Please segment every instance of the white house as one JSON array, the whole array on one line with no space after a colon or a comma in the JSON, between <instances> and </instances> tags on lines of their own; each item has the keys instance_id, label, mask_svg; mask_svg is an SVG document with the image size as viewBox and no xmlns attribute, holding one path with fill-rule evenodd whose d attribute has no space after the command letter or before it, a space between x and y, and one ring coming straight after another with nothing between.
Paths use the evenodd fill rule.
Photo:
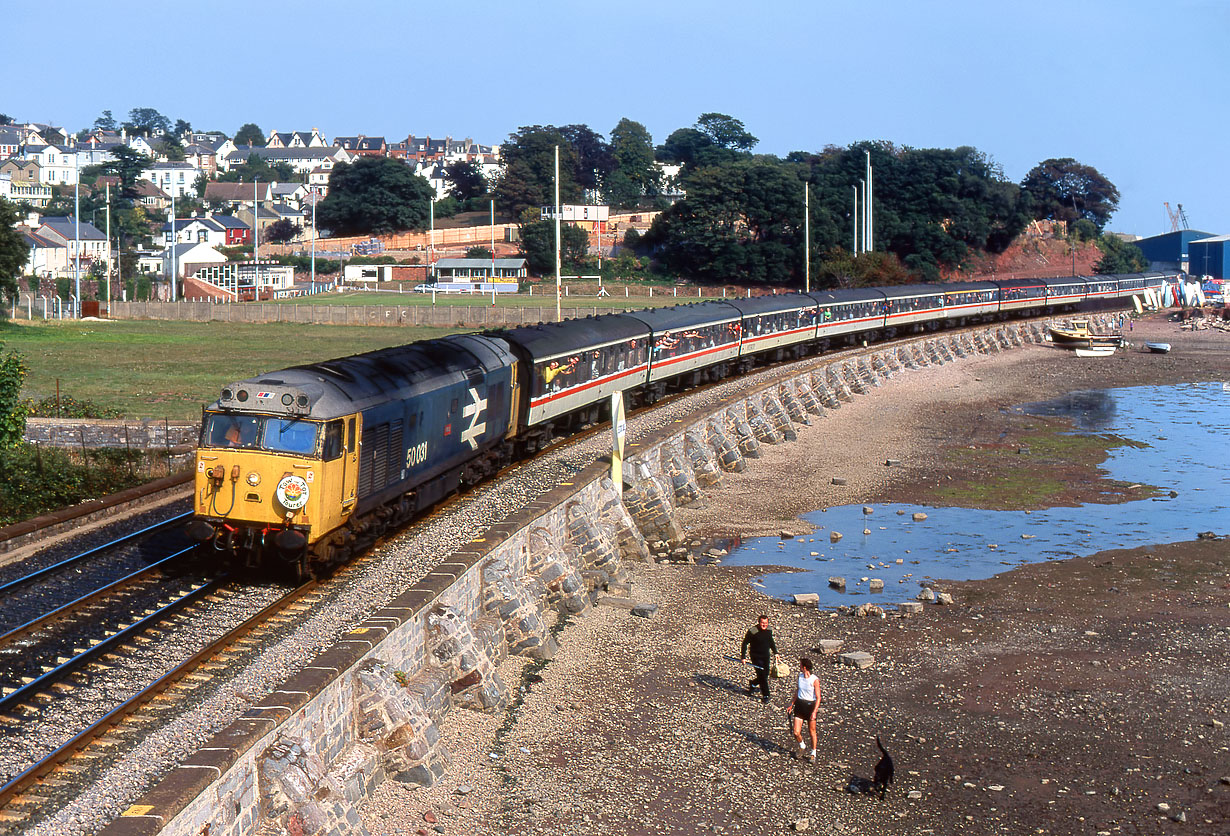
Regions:
<instances>
[{"instance_id":1,"label":"white house","mask_svg":"<svg viewBox=\"0 0 1230 836\"><path fill-rule=\"evenodd\" d=\"M140 178L149 181L169 195L179 198L187 196L195 198L197 194L194 184L201 171L189 162L158 162L152 164L140 174Z\"/></svg>"},{"instance_id":2,"label":"white house","mask_svg":"<svg viewBox=\"0 0 1230 836\"><path fill-rule=\"evenodd\" d=\"M162 275L169 276L175 269L177 277L182 279L185 275L194 273L203 266L226 263L228 259L212 247L204 243L180 243L164 250L161 257L162 263ZM172 263L174 257L174 268Z\"/></svg>"},{"instance_id":3,"label":"white house","mask_svg":"<svg viewBox=\"0 0 1230 836\"><path fill-rule=\"evenodd\" d=\"M23 270L23 274L46 278L51 278L66 275L70 272L66 247L62 244L40 235L33 230L25 227L18 227L18 230L29 249L29 255Z\"/></svg>"},{"instance_id":4,"label":"white house","mask_svg":"<svg viewBox=\"0 0 1230 836\"><path fill-rule=\"evenodd\" d=\"M256 146L237 146L234 151L219 159L219 170L227 171L246 162L250 156L254 155L272 165L281 162L289 164L295 173L304 174L322 166L326 161L341 162L350 162L352 157L344 148L336 147L272 148Z\"/></svg>"},{"instance_id":5,"label":"white house","mask_svg":"<svg viewBox=\"0 0 1230 836\"><path fill-rule=\"evenodd\" d=\"M76 185L78 165L74 158L74 149L52 145L31 145L27 144L22 155L26 159L38 162L40 169L40 182L49 185Z\"/></svg>"},{"instance_id":6,"label":"white house","mask_svg":"<svg viewBox=\"0 0 1230 836\"><path fill-rule=\"evenodd\" d=\"M67 249L67 257L71 265L76 261L77 241L81 243L81 257L82 269L92 262L106 258L108 250L106 236L90 223L83 221L78 226L73 216L66 217L45 217L36 231L39 236L59 243Z\"/></svg>"},{"instance_id":7,"label":"white house","mask_svg":"<svg viewBox=\"0 0 1230 836\"><path fill-rule=\"evenodd\" d=\"M165 245L171 244L174 236L175 243L202 243L213 247L228 246L227 233L224 227L211 218L182 218L175 220L175 236L172 235L170 222L163 224L162 229L163 241Z\"/></svg>"}]
</instances>

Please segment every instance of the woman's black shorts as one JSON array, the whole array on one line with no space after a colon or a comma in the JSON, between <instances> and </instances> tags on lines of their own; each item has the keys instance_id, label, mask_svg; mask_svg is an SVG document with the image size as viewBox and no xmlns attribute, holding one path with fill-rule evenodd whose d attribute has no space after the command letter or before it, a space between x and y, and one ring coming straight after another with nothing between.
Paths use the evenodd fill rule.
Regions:
<instances>
[{"instance_id":1,"label":"woman's black shorts","mask_svg":"<svg viewBox=\"0 0 1230 836\"><path fill-rule=\"evenodd\" d=\"M794 717L799 718L808 722L811 718L816 705L814 701L802 701L796 699L793 712Z\"/></svg>"}]
</instances>

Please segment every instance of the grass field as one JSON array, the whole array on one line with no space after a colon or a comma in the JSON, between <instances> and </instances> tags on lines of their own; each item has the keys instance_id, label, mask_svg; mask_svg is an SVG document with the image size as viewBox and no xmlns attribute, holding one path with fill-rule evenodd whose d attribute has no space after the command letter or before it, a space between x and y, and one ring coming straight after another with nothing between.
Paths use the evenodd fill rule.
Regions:
<instances>
[{"instance_id":1,"label":"grass field","mask_svg":"<svg viewBox=\"0 0 1230 836\"><path fill-rule=\"evenodd\" d=\"M55 394L58 377L61 394L120 410L128 418L199 419L201 405L215 400L223 384L292 365L328 359L452 333L455 329L431 328L379 328L299 325L290 323L242 324L138 321L0 324L0 339L5 349L22 352L29 370L22 394L35 400Z\"/></svg>"},{"instance_id":2,"label":"grass field","mask_svg":"<svg viewBox=\"0 0 1230 836\"><path fill-rule=\"evenodd\" d=\"M654 296L632 295L625 297L622 290L613 290L610 296L598 297L593 294L561 296L562 307L595 307L614 310L639 309L702 301L697 295L697 288L680 288L676 297L671 288L655 288ZM404 293L388 290L335 292L270 301L262 304L341 305L433 305L433 294L413 292L408 286ZM496 294L496 305L502 307L537 307L554 308L556 302L553 287L544 294L538 293ZM438 306L489 306L492 302L490 294L436 293L434 303ZM713 296L711 289L705 299L721 298Z\"/></svg>"}]
</instances>

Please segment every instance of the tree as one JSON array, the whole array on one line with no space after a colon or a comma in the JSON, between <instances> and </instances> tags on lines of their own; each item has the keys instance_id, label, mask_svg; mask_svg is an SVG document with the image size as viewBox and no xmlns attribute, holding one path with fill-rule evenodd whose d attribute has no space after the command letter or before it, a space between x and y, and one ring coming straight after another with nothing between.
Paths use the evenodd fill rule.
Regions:
<instances>
[{"instance_id":1,"label":"tree","mask_svg":"<svg viewBox=\"0 0 1230 836\"><path fill-rule=\"evenodd\" d=\"M480 165L470 161L457 161L448 165L445 170L445 179L450 182L449 194L459 201L465 201L485 195L488 187Z\"/></svg>"},{"instance_id":2,"label":"tree","mask_svg":"<svg viewBox=\"0 0 1230 836\"><path fill-rule=\"evenodd\" d=\"M554 156L555 148L559 146L559 194L562 203L577 203L581 197L581 189L576 182L573 173L577 167L573 147L558 130L551 127L532 126L519 128L500 149L505 164L504 171L494 191L496 200L503 210L515 217L520 217L526 209L539 209L553 204Z\"/></svg>"},{"instance_id":3,"label":"tree","mask_svg":"<svg viewBox=\"0 0 1230 836\"><path fill-rule=\"evenodd\" d=\"M604 183L608 202L618 207L634 207L641 197L655 195L659 189L659 171L654 160L654 152L651 135L642 124L623 117L611 131L611 154L615 167Z\"/></svg>"},{"instance_id":4,"label":"tree","mask_svg":"<svg viewBox=\"0 0 1230 836\"><path fill-rule=\"evenodd\" d=\"M1031 195L1034 208L1034 217L1071 222L1084 218L1093 222L1100 232L1117 208L1120 196L1116 187L1093 167L1079 163L1073 158L1047 159L1030 170L1020 186Z\"/></svg>"},{"instance_id":5,"label":"tree","mask_svg":"<svg viewBox=\"0 0 1230 836\"><path fill-rule=\"evenodd\" d=\"M792 280L802 269L801 167L776 160L744 158L725 165L699 168L689 181L688 196L656 219L644 243L661 247L661 258L670 270L706 280L724 282L737 275L741 281L785 283Z\"/></svg>"},{"instance_id":6,"label":"tree","mask_svg":"<svg viewBox=\"0 0 1230 836\"><path fill-rule=\"evenodd\" d=\"M1094 268L1097 274L1138 273L1149 269L1149 261L1138 246L1114 235L1104 234L1097 239L1096 244L1102 255Z\"/></svg>"},{"instance_id":7,"label":"tree","mask_svg":"<svg viewBox=\"0 0 1230 836\"><path fill-rule=\"evenodd\" d=\"M16 229L18 218L17 208L6 199L0 198L0 292L9 299L16 299L18 291L18 278L23 272L29 257L29 249L23 237Z\"/></svg>"},{"instance_id":8,"label":"tree","mask_svg":"<svg viewBox=\"0 0 1230 836\"><path fill-rule=\"evenodd\" d=\"M465 258L476 259L489 259L493 258L491 250L486 247L480 246L471 246L465 250Z\"/></svg>"},{"instance_id":9,"label":"tree","mask_svg":"<svg viewBox=\"0 0 1230 836\"><path fill-rule=\"evenodd\" d=\"M267 226L264 231L265 238L268 242L278 244L285 243L295 239L302 233L302 227L287 218L282 218Z\"/></svg>"},{"instance_id":10,"label":"tree","mask_svg":"<svg viewBox=\"0 0 1230 836\"><path fill-rule=\"evenodd\" d=\"M582 189L596 189L599 184L614 167L610 146L603 137L584 124L574 124L561 127L558 131L570 145L574 153L573 178Z\"/></svg>"},{"instance_id":11,"label":"tree","mask_svg":"<svg viewBox=\"0 0 1230 836\"><path fill-rule=\"evenodd\" d=\"M365 234L383 234L412 229L426 228L435 191L427 180L415 174L403 161L393 158L366 157L349 164L339 163L331 172L328 195L317 207L318 224L340 235Z\"/></svg>"},{"instance_id":12,"label":"tree","mask_svg":"<svg viewBox=\"0 0 1230 836\"><path fill-rule=\"evenodd\" d=\"M233 140L234 144L238 146L262 146L266 145L266 139L258 126L253 123L246 123L237 131Z\"/></svg>"},{"instance_id":13,"label":"tree","mask_svg":"<svg viewBox=\"0 0 1230 836\"><path fill-rule=\"evenodd\" d=\"M181 118L182 119L177 119L172 132L176 138L182 138L183 136L192 132L192 127L190 122Z\"/></svg>"},{"instance_id":14,"label":"tree","mask_svg":"<svg viewBox=\"0 0 1230 836\"><path fill-rule=\"evenodd\" d=\"M12 447L22 442L24 436L26 420L26 409L20 397L22 385L27 371L23 356L14 350L0 354L0 449ZM0 341L0 352L5 344Z\"/></svg>"},{"instance_id":15,"label":"tree","mask_svg":"<svg viewBox=\"0 0 1230 836\"><path fill-rule=\"evenodd\" d=\"M98 130L113 131L117 131L117 124L112 114L112 110L103 110L101 115L93 121L93 128Z\"/></svg>"},{"instance_id":16,"label":"tree","mask_svg":"<svg viewBox=\"0 0 1230 836\"><path fill-rule=\"evenodd\" d=\"M130 110L128 119L124 126L131 132L139 134L152 135L158 130L164 133L170 132L171 126L169 120L154 108L143 107Z\"/></svg>"},{"instance_id":17,"label":"tree","mask_svg":"<svg viewBox=\"0 0 1230 836\"><path fill-rule=\"evenodd\" d=\"M13 119L6 114L0 113L0 126L5 126L13 124Z\"/></svg>"},{"instance_id":18,"label":"tree","mask_svg":"<svg viewBox=\"0 0 1230 836\"><path fill-rule=\"evenodd\" d=\"M521 253L526 258L528 270L538 276L554 275L555 267L555 225L553 221L537 221L521 226ZM588 251L589 236L585 230L572 224L560 224L560 252L561 264L569 269L576 269L583 263Z\"/></svg>"},{"instance_id":19,"label":"tree","mask_svg":"<svg viewBox=\"0 0 1230 836\"><path fill-rule=\"evenodd\" d=\"M725 114L717 113L703 113L697 119L696 128L710 138L713 144L723 148L746 151L751 149L758 143L758 139L747 131L741 121Z\"/></svg>"},{"instance_id":20,"label":"tree","mask_svg":"<svg viewBox=\"0 0 1230 836\"><path fill-rule=\"evenodd\" d=\"M206 172L201 171L194 180L193 186L198 198L204 198L205 191L209 182L209 178Z\"/></svg>"},{"instance_id":21,"label":"tree","mask_svg":"<svg viewBox=\"0 0 1230 836\"><path fill-rule=\"evenodd\" d=\"M104 164L105 171L119 178L121 196L130 200L137 197L136 183L140 176L148 167L150 163L150 158L128 146L118 145L109 152L114 159Z\"/></svg>"}]
</instances>

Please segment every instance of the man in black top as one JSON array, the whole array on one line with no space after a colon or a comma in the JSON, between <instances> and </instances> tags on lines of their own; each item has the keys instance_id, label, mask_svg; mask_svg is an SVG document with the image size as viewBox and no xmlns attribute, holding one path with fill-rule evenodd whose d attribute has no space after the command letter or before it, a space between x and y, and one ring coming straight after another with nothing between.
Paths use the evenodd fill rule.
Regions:
<instances>
[{"instance_id":1,"label":"man in black top","mask_svg":"<svg viewBox=\"0 0 1230 836\"><path fill-rule=\"evenodd\" d=\"M756 676L748 683L748 694L753 695L757 684L761 690L762 702L767 704L770 700L769 673L772 657L778 653L767 615L762 614L758 618L757 625L748 630L743 640L740 657L741 661L748 663L750 655L750 664L756 668Z\"/></svg>"}]
</instances>

